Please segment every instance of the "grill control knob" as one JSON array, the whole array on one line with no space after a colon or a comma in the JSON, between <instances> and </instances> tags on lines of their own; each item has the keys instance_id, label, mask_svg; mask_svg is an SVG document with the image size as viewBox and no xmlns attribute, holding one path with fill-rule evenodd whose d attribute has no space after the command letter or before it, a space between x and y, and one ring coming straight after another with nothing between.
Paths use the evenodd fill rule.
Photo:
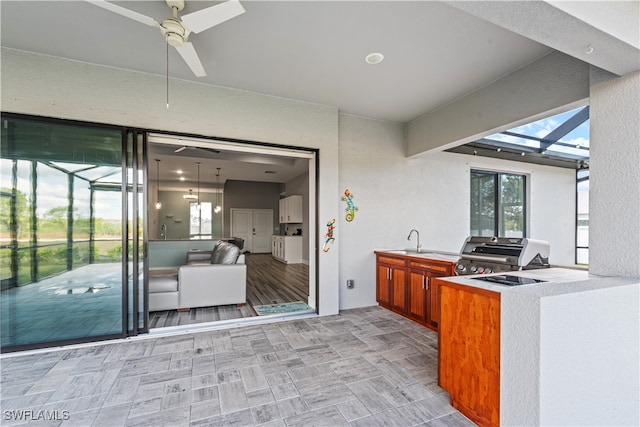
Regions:
<instances>
[{"instance_id":1,"label":"grill control knob","mask_svg":"<svg viewBox=\"0 0 640 427\"><path fill-rule=\"evenodd\" d=\"M477 268L474 264L473 266L471 266L470 270L472 271L470 272L476 273L478 269Z\"/></svg>"},{"instance_id":2,"label":"grill control knob","mask_svg":"<svg viewBox=\"0 0 640 427\"><path fill-rule=\"evenodd\" d=\"M493 269L488 267L485 269L485 273L490 274L488 273L493 273Z\"/></svg>"},{"instance_id":3,"label":"grill control knob","mask_svg":"<svg viewBox=\"0 0 640 427\"><path fill-rule=\"evenodd\" d=\"M483 267L479 267L477 270L477 272L481 274L485 273L485 268Z\"/></svg>"},{"instance_id":4,"label":"grill control knob","mask_svg":"<svg viewBox=\"0 0 640 427\"><path fill-rule=\"evenodd\" d=\"M463 264L458 264L456 268L460 271L463 272L467 269L466 268Z\"/></svg>"}]
</instances>

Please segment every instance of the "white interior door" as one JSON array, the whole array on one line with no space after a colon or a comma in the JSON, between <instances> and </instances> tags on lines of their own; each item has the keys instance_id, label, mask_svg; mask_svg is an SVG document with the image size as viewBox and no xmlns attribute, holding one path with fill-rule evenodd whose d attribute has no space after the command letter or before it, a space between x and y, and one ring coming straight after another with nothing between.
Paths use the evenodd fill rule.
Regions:
<instances>
[{"instance_id":1,"label":"white interior door","mask_svg":"<svg viewBox=\"0 0 640 427\"><path fill-rule=\"evenodd\" d=\"M267 209L262 210L254 210L253 213L253 253L271 253L271 240L273 225L273 210Z\"/></svg>"},{"instance_id":2,"label":"white interior door","mask_svg":"<svg viewBox=\"0 0 640 427\"><path fill-rule=\"evenodd\" d=\"M273 223L273 210L269 209L231 209L231 237L236 237L244 239L244 250L254 253L271 253L271 239Z\"/></svg>"},{"instance_id":3,"label":"white interior door","mask_svg":"<svg viewBox=\"0 0 640 427\"><path fill-rule=\"evenodd\" d=\"M252 229L253 229L252 222L252 210L248 209L235 209L231 208L231 230L230 237L236 237L244 239L244 245L243 250L254 252L251 249L253 244L252 241L253 234Z\"/></svg>"}]
</instances>

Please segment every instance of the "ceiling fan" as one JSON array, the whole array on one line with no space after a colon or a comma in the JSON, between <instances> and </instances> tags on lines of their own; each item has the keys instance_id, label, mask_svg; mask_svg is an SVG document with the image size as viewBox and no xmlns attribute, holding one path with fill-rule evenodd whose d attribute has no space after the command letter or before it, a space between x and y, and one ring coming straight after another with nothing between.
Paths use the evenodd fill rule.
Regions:
<instances>
[{"instance_id":1,"label":"ceiling fan","mask_svg":"<svg viewBox=\"0 0 640 427\"><path fill-rule=\"evenodd\" d=\"M185 150L200 150L205 151L210 153L219 154L220 152L221 151L213 148L200 147L194 146L188 146L184 145L179 147L174 150L174 153L180 153Z\"/></svg>"},{"instance_id":2,"label":"ceiling fan","mask_svg":"<svg viewBox=\"0 0 640 427\"><path fill-rule=\"evenodd\" d=\"M88 2L102 8L150 26L159 28L164 36L168 44L175 47L180 55L197 77L205 77L206 73L192 43L187 41L190 32L199 33L235 17L245 12L245 10L238 0L228 0L222 3L178 17L178 13L184 9L185 0L166 0L167 5L171 8L173 16L159 23L152 18L109 2L104 0L85 0Z\"/></svg>"}]
</instances>

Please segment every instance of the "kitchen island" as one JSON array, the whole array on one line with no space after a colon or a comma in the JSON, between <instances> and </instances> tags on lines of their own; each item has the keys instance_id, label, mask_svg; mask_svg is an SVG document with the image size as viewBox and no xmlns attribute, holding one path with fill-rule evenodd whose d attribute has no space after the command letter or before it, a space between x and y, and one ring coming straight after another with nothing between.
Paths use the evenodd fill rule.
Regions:
<instances>
[{"instance_id":1,"label":"kitchen island","mask_svg":"<svg viewBox=\"0 0 640 427\"><path fill-rule=\"evenodd\" d=\"M540 283L517 286L507 286L478 280L473 276L456 276L436 279L440 295L439 354L439 384L450 393L451 403L479 425L638 425L640 418L640 354L640 278L592 277L586 271L561 268L508 272L519 277L544 280ZM603 309L605 300L608 307L615 306L615 311Z\"/></svg>"}]
</instances>

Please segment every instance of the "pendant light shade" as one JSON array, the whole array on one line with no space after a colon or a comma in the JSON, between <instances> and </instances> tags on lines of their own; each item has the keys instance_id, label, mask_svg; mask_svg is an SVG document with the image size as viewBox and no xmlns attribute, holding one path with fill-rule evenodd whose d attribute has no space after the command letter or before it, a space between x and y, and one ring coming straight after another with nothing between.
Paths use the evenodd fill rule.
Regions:
<instances>
[{"instance_id":1,"label":"pendant light shade","mask_svg":"<svg viewBox=\"0 0 640 427\"><path fill-rule=\"evenodd\" d=\"M157 164L157 184L156 199L155 208L159 210L162 206L162 204L159 199L159 188L160 184L159 177L159 167L160 159L155 159L155 160Z\"/></svg>"}]
</instances>

